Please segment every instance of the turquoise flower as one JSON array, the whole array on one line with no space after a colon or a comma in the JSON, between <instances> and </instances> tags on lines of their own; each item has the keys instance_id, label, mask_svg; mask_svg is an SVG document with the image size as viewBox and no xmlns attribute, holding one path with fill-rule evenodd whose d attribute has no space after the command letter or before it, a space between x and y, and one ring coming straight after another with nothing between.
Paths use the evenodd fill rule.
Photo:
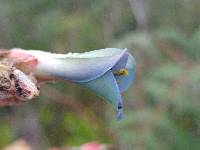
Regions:
<instances>
[{"instance_id":1,"label":"turquoise flower","mask_svg":"<svg viewBox=\"0 0 200 150\"><path fill-rule=\"evenodd\" d=\"M135 68L136 64L133 56L129 53L127 49L106 48L104 49L96 50L88 52L82 53L57 54L36 50L12 49L9 54L8 57L13 59L16 64L18 64L19 68L23 71L28 73L32 72L39 80L61 80L59 79L70 81L81 85L89 89L113 105L118 111L117 115L117 119L121 119L123 112L123 104L122 100L121 93L128 89L128 88L132 83L134 79L135 75Z\"/></svg>"}]
</instances>

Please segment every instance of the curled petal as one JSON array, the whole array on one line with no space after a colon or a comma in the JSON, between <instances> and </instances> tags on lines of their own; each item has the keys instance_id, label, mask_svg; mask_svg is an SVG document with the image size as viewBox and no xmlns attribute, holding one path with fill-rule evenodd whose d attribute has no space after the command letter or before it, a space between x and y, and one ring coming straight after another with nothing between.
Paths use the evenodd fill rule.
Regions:
<instances>
[{"instance_id":1,"label":"curled petal","mask_svg":"<svg viewBox=\"0 0 200 150\"><path fill-rule=\"evenodd\" d=\"M113 67L112 68L113 73L114 72L120 70L121 68L125 68L126 65L128 60L129 54L127 49L123 49L126 51L123 55Z\"/></svg>"},{"instance_id":2,"label":"curled petal","mask_svg":"<svg viewBox=\"0 0 200 150\"><path fill-rule=\"evenodd\" d=\"M136 64L135 60L133 56L129 54L127 64L126 63L125 68L128 71L128 75L126 76L117 76L115 77L117 81L120 91L123 92L127 90L133 82L135 77L135 70Z\"/></svg>"},{"instance_id":3,"label":"curled petal","mask_svg":"<svg viewBox=\"0 0 200 150\"><path fill-rule=\"evenodd\" d=\"M108 70L110 71L107 72L102 76L94 80L90 80L89 82L85 82L81 83L80 84L86 87L97 94L97 95L101 97L105 100L109 102L117 109L118 109L117 119L121 119L123 111L122 113L122 107L123 107L121 94L114 76L112 72L112 71Z\"/></svg>"}]
</instances>

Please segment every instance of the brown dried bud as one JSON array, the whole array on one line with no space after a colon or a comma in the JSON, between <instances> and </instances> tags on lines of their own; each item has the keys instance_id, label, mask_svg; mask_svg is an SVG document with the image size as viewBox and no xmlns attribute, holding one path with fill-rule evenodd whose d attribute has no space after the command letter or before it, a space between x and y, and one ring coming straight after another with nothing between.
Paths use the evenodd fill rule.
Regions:
<instances>
[{"instance_id":1,"label":"brown dried bud","mask_svg":"<svg viewBox=\"0 0 200 150\"><path fill-rule=\"evenodd\" d=\"M3 59L1 60L0 61L0 104L3 103L8 104L17 103L20 101L24 101L32 99L37 96L39 95L39 91L37 87L37 82L33 75L29 76L30 75L27 75L13 66L12 62L8 61L10 60ZM11 103L8 101L12 101Z\"/></svg>"}]
</instances>

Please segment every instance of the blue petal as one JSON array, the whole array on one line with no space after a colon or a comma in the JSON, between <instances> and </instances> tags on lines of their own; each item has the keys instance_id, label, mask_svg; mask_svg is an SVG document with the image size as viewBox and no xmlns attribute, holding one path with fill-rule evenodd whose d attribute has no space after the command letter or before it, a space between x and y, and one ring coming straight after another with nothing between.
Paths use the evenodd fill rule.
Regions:
<instances>
[{"instance_id":1,"label":"blue petal","mask_svg":"<svg viewBox=\"0 0 200 150\"><path fill-rule=\"evenodd\" d=\"M114 72L120 70L121 68L125 68L126 65L128 60L129 54L127 49L123 49L127 51L124 53L124 54L112 68L112 72L113 70Z\"/></svg>"},{"instance_id":2,"label":"blue petal","mask_svg":"<svg viewBox=\"0 0 200 150\"><path fill-rule=\"evenodd\" d=\"M103 98L104 100L110 102L117 110L118 108L117 119L121 119L122 117L123 112L122 99L121 94L114 76L112 72L110 70L107 72L102 76L94 80L92 80L88 82L80 83L82 85L86 87L94 92L99 96Z\"/></svg>"},{"instance_id":3,"label":"blue petal","mask_svg":"<svg viewBox=\"0 0 200 150\"><path fill-rule=\"evenodd\" d=\"M125 67L126 70L127 68L128 72L128 76L117 76L115 77L117 81L120 91L121 92L123 92L127 90L133 82L135 77L135 72L136 64L135 60L133 56L129 54L127 63Z\"/></svg>"},{"instance_id":4,"label":"blue petal","mask_svg":"<svg viewBox=\"0 0 200 150\"><path fill-rule=\"evenodd\" d=\"M31 54L36 57L39 61L39 62L36 69L34 73L39 76L43 76L45 77L47 76L59 78L66 80L69 80L75 82L85 82L96 79L104 74L119 62L124 55L128 53L126 49L122 50L122 49L111 48L107 48L105 49L95 50L90 52L80 53L70 54L72 53L66 54L54 54L46 52L32 50L24 52Z\"/></svg>"}]
</instances>

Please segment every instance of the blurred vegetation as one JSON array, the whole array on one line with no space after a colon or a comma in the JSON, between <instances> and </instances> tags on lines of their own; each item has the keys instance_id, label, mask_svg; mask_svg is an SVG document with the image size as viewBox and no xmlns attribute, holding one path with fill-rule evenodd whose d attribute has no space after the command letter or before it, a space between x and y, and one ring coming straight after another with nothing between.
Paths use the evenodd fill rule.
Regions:
<instances>
[{"instance_id":1,"label":"blurred vegetation","mask_svg":"<svg viewBox=\"0 0 200 150\"><path fill-rule=\"evenodd\" d=\"M39 124L42 134L49 145L53 146L76 145L91 141L97 141L105 143L112 143L117 149L128 150L136 149L161 150L159 149L168 150L174 149L179 150L198 150L200 146L200 53L200 1L196 0L151 0L147 2L149 22L147 31L143 31L138 29L137 23L132 11L128 0L59 0L55 1L51 0L0 0L0 44L2 48L9 48L18 47L26 49L39 49L51 51L59 53L76 52L80 52L107 47L117 47L122 48L127 47L135 57L137 64L137 75L134 86L129 89L124 95L125 103L125 117L122 121L116 122L114 112L109 104L105 104L102 100L87 90L73 84L56 83L43 86L41 96L38 100L21 106L17 106L17 109L22 111L24 115L22 121L26 121L28 111L23 112L23 108L30 104L35 112L36 122ZM12 107L0 108L0 148L21 136L18 128L26 128L26 126L22 126L23 122L18 126L15 116L14 118L15 111Z\"/></svg>"}]
</instances>

